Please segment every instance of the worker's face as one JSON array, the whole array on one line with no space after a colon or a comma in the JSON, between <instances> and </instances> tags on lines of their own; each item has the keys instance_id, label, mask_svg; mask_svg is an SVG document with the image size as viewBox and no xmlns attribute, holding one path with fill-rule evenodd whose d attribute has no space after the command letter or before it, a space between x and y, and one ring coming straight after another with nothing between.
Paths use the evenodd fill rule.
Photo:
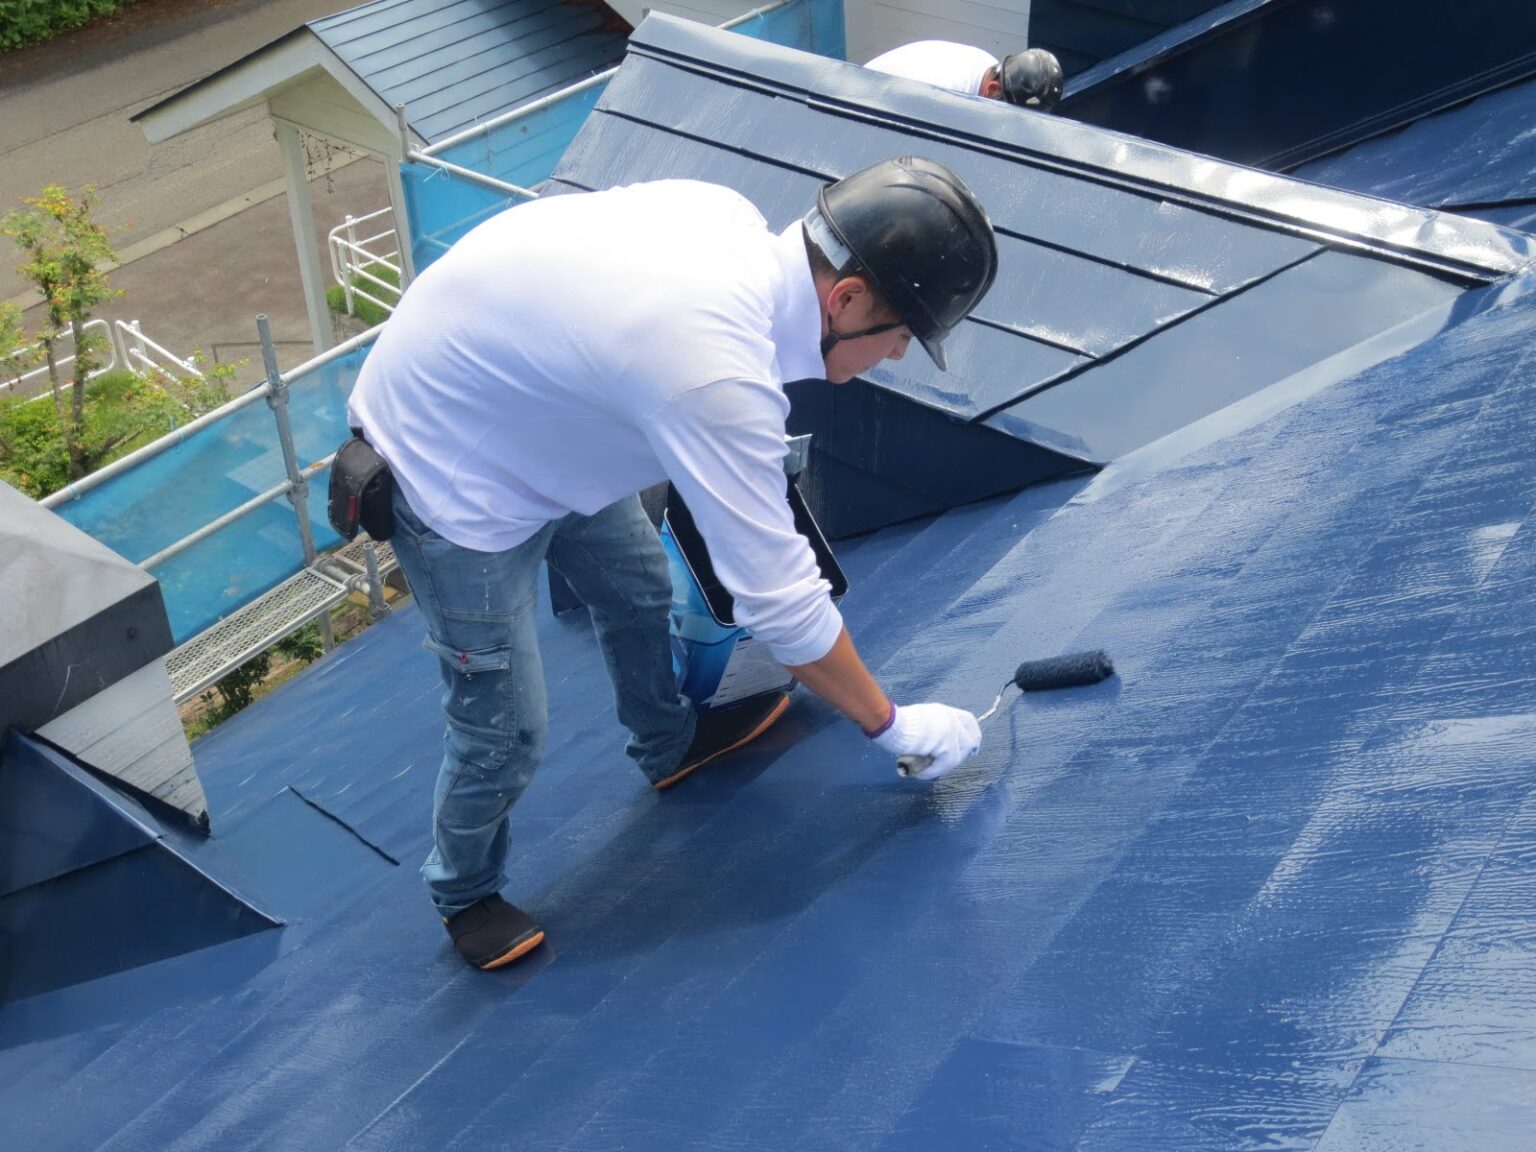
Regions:
<instances>
[{"instance_id":1,"label":"worker's face","mask_svg":"<svg viewBox=\"0 0 1536 1152\"><path fill-rule=\"evenodd\" d=\"M886 360L901 360L913 338L911 330L903 324L883 332L840 340L824 355L826 378L833 383L844 383ZM854 276L839 280L827 294L823 318L823 337L830 331L852 333L896 321L896 316L861 277Z\"/></svg>"}]
</instances>

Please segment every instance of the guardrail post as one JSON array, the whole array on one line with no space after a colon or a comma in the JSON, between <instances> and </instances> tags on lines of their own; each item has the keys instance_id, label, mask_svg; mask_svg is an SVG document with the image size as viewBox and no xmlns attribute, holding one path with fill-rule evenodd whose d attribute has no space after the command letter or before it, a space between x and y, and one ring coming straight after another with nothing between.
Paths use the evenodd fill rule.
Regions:
<instances>
[{"instance_id":1,"label":"guardrail post","mask_svg":"<svg viewBox=\"0 0 1536 1152\"><path fill-rule=\"evenodd\" d=\"M298 463L288 411L288 386L283 380L279 369L267 314L257 316L257 324L268 387L266 400L275 417L286 472L290 487L288 498L295 511L306 567L314 565L317 556L307 504L308 484ZM328 616L321 616L322 647L328 652L335 644Z\"/></svg>"},{"instance_id":2,"label":"guardrail post","mask_svg":"<svg viewBox=\"0 0 1536 1152\"><path fill-rule=\"evenodd\" d=\"M346 241L344 246L339 245L342 254L340 261L342 272L342 283L348 316L355 315L355 299L353 286L354 264L356 257L356 242L354 217L349 214L345 217Z\"/></svg>"},{"instance_id":3,"label":"guardrail post","mask_svg":"<svg viewBox=\"0 0 1536 1152\"><path fill-rule=\"evenodd\" d=\"M376 550L373 540L368 540L364 547L364 558L368 584L368 595L370 606L370 613L373 620L380 620L390 613L383 594L383 585L378 564Z\"/></svg>"}]
</instances>

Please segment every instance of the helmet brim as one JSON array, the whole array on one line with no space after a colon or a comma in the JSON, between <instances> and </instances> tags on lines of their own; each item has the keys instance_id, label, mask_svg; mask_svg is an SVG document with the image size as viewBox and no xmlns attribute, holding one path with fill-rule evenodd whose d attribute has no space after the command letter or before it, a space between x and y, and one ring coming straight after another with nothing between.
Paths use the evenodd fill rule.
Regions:
<instances>
[{"instance_id":1,"label":"helmet brim","mask_svg":"<svg viewBox=\"0 0 1536 1152\"><path fill-rule=\"evenodd\" d=\"M925 337L919 336L918 338L924 349L940 371L947 371L947 357L941 337Z\"/></svg>"}]
</instances>

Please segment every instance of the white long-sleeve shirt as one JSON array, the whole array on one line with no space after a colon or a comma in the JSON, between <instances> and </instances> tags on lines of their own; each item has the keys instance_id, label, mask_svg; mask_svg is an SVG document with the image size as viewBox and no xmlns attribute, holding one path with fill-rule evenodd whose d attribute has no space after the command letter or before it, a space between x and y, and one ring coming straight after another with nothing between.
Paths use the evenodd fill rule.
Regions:
<instances>
[{"instance_id":1,"label":"white long-sleeve shirt","mask_svg":"<svg viewBox=\"0 0 1536 1152\"><path fill-rule=\"evenodd\" d=\"M980 48L942 40L926 40L910 43L887 52L869 61L864 67L894 76L920 81L953 91L973 95L979 95L981 85L988 71L999 64L997 58Z\"/></svg>"},{"instance_id":2,"label":"white long-sleeve shirt","mask_svg":"<svg viewBox=\"0 0 1536 1152\"><path fill-rule=\"evenodd\" d=\"M411 285L364 362L348 411L386 460L410 505L430 528L462 547L483 551L507 550L569 512L588 514L667 478L680 490L705 538L717 575L736 600L736 618L786 664L810 663L829 652L843 625L807 542L795 530L785 495L785 381L823 376L819 308L799 223L775 236L750 202L727 188L691 181L663 181L600 192L549 197L504 211L472 230Z\"/></svg>"}]
</instances>

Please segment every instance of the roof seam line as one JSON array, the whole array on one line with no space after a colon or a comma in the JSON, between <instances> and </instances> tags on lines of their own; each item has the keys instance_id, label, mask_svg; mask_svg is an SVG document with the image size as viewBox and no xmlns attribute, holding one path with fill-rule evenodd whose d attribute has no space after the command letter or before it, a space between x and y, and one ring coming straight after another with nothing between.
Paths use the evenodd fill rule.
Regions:
<instances>
[{"instance_id":1,"label":"roof seam line","mask_svg":"<svg viewBox=\"0 0 1536 1152\"><path fill-rule=\"evenodd\" d=\"M1038 335L1030 331L1002 321L990 319L972 314L966 318L968 321L1013 335L1037 344L1091 359L1098 359L1093 352L1066 342Z\"/></svg>"},{"instance_id":2,"label":"roof seam line","mask_svg":"<svg viewBox=\"0 0 1536 1152\"><path fill-rule=\"evenodd\" d=\"M1005 402L997 404L971 418L970 423L980 423L1005 410L1070 380L1094 367L1109 363L1160 334L1168 332L1221 303L1229 301L1321 255L1323 250L1310 252L1255 279L1224 296L1217 297L1150 331L1128 341L1104 356L1073 367Z\"/></svg>"},{"instance_id":3,"label":"roof seam line","mask_svg":"<svg viewBox=\"0 0 1536 1152\"><path fill-rule=\"evenodd\" d=\"M398 866L400 861L365 837L349 823L317 802L305 795L296 787L290 784L286 789L307 805L348 832L358 841L393 866Z\"/></svg>"},{"instance_id":4,"label":"roof seam line","mask_svg":"<svg viewBox=\"0 0 1536 1152\"><path fill-rule=\"evenodd\" d=\"M1138 267L1103 256L1075 249L1063 243L1044 239L994 224L994 230L998 233L1032 244L1151 281L1213 297L1223 295L1219 291L1189 282L1166 273Z\"/></svg>"}]
</instances>

